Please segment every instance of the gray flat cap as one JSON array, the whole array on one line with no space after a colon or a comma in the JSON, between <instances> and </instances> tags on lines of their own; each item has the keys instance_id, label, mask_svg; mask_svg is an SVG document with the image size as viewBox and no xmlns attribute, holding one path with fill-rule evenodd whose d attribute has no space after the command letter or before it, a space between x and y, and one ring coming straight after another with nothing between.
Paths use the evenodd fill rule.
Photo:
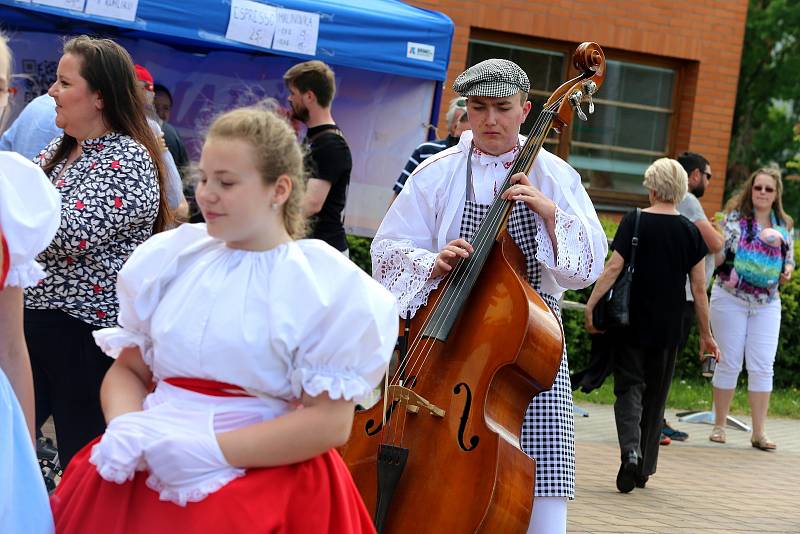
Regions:
<instances>
[{"instance_id":1,"label":"gray flat cap","mask_svg":"<svg viewBox=\"0 0 800 534\"><path fill-rule=\"evenodd\" d=\"M481 96L503 98L514 95L522 91L529 92L530 88L530 82L525 72L514 62L503 59L488 59L469 68L457 77L453 85L453 90L462 96Z\"/></svg>"}]
</instances>

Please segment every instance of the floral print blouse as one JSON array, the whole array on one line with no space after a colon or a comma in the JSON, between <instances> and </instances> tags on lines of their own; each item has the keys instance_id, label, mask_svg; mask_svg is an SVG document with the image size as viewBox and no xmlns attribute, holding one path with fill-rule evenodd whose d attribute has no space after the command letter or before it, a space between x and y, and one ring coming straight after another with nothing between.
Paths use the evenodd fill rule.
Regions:
<instances>
[{"instance_id":1,"label":"floral print blouse","mask_svg":"<svg viewBox=\"0 0 800 534\"><path fill-rule=\"evenodd\" d=\"M156 168L146 148L128 136L115 132L82 142L82 154L59 176L66 162L60 162L48 175L62 196L60 227L48 248L36 258L50 275L36 286L25 290L25 308L61 310L87 323L101 327L111 327L117 323L118 302L115 287L118 272L134 249L152 235L159 208L160 191ZM61 141L58 137L48 145L35 160L41 167L51 158Z\"/></svg>"}]
</instances>

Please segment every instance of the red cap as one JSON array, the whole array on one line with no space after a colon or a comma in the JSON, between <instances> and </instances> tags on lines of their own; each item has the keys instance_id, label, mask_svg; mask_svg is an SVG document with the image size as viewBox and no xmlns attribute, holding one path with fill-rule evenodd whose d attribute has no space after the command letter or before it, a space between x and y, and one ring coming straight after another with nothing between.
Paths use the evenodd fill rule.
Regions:
<instances>
[{"instance_id":1,"label":"red cap","mask_svg":"<svg viewBox=\"0 0 800 534\"><path fill-rule=\"evenodd\" d=\"M154 83L154 79L150 73L147 69L140 65L136 64L135 69L136 76L138 80L147 83L151 88Z\"/></svg>"}]
</instances>

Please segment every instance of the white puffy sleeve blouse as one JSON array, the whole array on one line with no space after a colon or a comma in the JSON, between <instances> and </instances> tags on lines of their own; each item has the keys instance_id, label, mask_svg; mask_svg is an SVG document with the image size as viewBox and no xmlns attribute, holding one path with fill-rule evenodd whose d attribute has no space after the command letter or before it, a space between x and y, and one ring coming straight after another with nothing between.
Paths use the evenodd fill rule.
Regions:
<instances>
[{"instance_id":1,"label":"white puffy sleeve blouse","mask_svg":"<svg viewBox=\"0 0 800 534\"><path fill-rule=\"evenodd\" d=\"M0 155L0 226L4 237L9 263L3 287L30 287L46 276L44 269L33 259L46 248L55 235L60 223L60 195L38 166L16 153L2 151ZM4 273L0 272L0 283Z\"/></svg>"},{"instance_id":2,"label":"white puffy sleeve blouse","mask_svg":"<svg viewBox=\"0 0 800 534\"><path fill-rule=\"evenodd\" d=\"M119 327L100 330L94 336L104 352L115 358L124 347L138 346L157 380L172 377L204 378L237 385L256 395L290 402L299 398L304 391L313 397L325 391L333 398L357 399L371 392L383 376L397 337L397 308L393 296L332 247L318 240L294 241L263 252L232 249L207 234L204 224L188 225L156 235L135 250L118 275L117 289L120 303Z\"/></svg>"}]
</instances>

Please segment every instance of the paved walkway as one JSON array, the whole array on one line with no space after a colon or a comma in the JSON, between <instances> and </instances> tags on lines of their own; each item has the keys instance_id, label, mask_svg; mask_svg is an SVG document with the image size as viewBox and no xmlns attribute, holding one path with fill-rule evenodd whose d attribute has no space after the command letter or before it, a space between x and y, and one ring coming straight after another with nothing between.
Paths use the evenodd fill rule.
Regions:
<instances>
[{"instance_id":1,"label":"paved walkway","mask_svg":"<svg viewBox=\"0 0 800 534\"><path fill-rule=\"evenodd\" d=\"M689 433L689 440L660 447L658 473L651 477L646 487L624 495L616 491L615 479L619 464L619 453L612 407L604 405L581 405L590 413L589 417L576 416L577 493L575 501L569 503L568 534L618 533L622 534L651 533L731 534L736 533L800 533L800 420L770 419L767 424L770 438L778 444L777 452L764 452L750 447L750 434L729 428L727 433L728 443L721 445L708 441L711 425L680 423L672 410L666 416L676 427ZM45 435L53 435L52 421L44 427ZM736 417L749 424L748 417Z\"/></svg>"},{"instance_id":2,"label":"paved walkway","mask_svg":"<svg viewBox=\"0 0 800 534\"><path fill-rule=\"evenodd\" d=\"M582 405L589 411L590 417L576 417L577 492L575 501L569 503L568 534L609 533L800 533L800 420L772 419L768 420L768 434L778 445L777 452L765 452L751 447L748 433L728 428L727 443L722 445L708 441L711 425L679 423L672 410L666 416L678 428L691 434L687 441L660 447L658 470L644 489L637 488L629 494L620 494L615 487L615 478L620 463L612 406ZM748 417L736 417L750 424Z\"/></svg>"}]
</instances>

